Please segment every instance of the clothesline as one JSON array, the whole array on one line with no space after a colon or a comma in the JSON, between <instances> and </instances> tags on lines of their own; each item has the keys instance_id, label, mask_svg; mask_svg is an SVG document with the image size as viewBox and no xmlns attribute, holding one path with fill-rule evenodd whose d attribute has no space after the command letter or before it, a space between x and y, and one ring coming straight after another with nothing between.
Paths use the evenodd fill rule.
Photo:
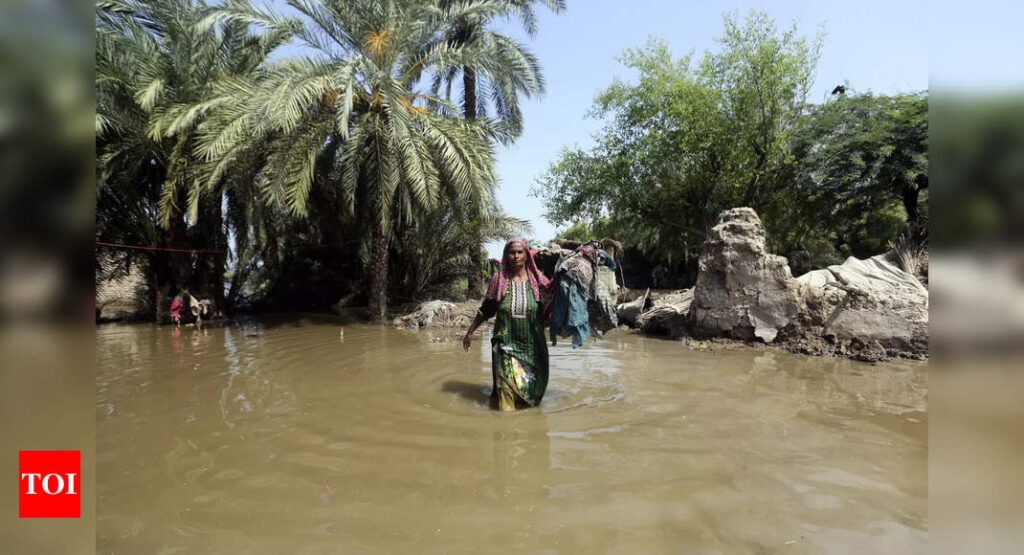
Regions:
<instances>
[{"instance_id":1,"label":"clothesline","mask_svg":"<svg viewBox=\"0 0 1024 555\"><path fill-rule=\"evenodd\" d=\"M118 248L155 251L177 252L188 253L223 253L227 251L216 249L189 249L165 247L159 247L121 244L96 241L96 245ZM338 246L360 241L357 239L342 242L313 245L308 245L293 247L297 250L300 250Z\"/></svg>"},{"instance_id":2,"label":"clothesline","mask_svg":"<svg viewBox=\"0 0 1024 555\"><path fill-rule=\"evenodd\" d=\"M96 241L97 245L119 248L123 248L140 250L161 251L176 252L199 253L221 253L225 252L224 250L204 249L187 249L163 247L157 247L133 245L128 245Z\"/></svg>"}]
</instances>

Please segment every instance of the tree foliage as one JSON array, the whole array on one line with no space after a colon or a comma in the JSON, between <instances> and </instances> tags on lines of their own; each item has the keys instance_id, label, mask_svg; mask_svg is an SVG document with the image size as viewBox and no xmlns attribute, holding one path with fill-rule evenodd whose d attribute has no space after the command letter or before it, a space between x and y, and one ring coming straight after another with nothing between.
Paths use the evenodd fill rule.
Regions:
<instances>
[{"instance_id":1,"label":"tree foliage","mask_svg":"<svg viewBox=\"0 0 1024 555\"><path fill-rule=\"evenodd\" d=\"M436 74L433 81L432 94L440 96L442 88L446 91L445 98L452 98L452 87L461 76L462 84L462 109L464 117L468 122L487 115L489 106L493 106L495 116L509 129L509 139L520 136L523 127L522 114L519 104L519 96L530 97L544 93L544 81L538 60L523 44L493 28L497 15L493 13L474 13L452 16L453 10L459 3L452 0L439 0L438 4L444 10L446 23L445 38L449 45L488 50L493 53L486 58L487 64L466 64L461 67L452 67ZM469 239L466 270L468 294L474 296L483 295L484 255L479 245L485 240L481 235ZM532 37L538 31L534 5L538 0L501 0L502 16L517 18ZM543 4L556 13L565 9L565 0L542 0ZM469 232L479 226L469 226Z\"/></svg>"},{"instance_id":2,"label":"tree foliage","mask_svg":"<svg viewBox=\"0 0 1024 555\"><path fill-rule=\"evenodd\" d=\"M778 211L777 243L807 249L806 242L816 236L826 237L839 255L869 256L883 252L907 224L925 225L927 215L928 163L928 97L923 93L882 96L865 93L842 95L826 103L812 107L802 119L792 147L795 158L792 181L785 187L787 211Z\"/></svg>"},{"instance_id":3,"label":"tree foliage","mask_svg":"<svg viewBox=\"0 0 1024 555\"><path fill-rule=\"evenodd\" d=\"M283 43L291 29L285 26L269 28L256 35L243 23L228 20L218 25L210 24L211 7L201 1L189 0L103 0L96 5L96 32L97 233L101 240L146 246L224 250L228 247L222 224L220 188L209 191L188 187L201 173L203 162L197 154L197 126L209 107L208 99L216 83L248 74L260 66L272 50ZM156 251L133 251L128 254L146 269L157 308L164 306L162 296L174 289L193 286L208 288L218 300L222 293L224 256L193 257L187 254ZM234 221L235 233L245 245L245 229L262 227L258 212L237 210L237 204L251 204L253 196L231 197L230 216L249 216L244 222ZM191 230L183 214L190 207ZM196 226L201 211L204 217L203 226ZM243 172L233 177L242 181L247 174Z\"/></svg>"},{"instance_id":4,"label":"tree foliage","mask_svg":"<svg viewBox=\"0 0 1024 555\"><path fill-rule=\"evenodd\" d=\"M514 97L542 89L537 61L519 45L488 34L487 40L452 41L451 31L462 22L483 22L513 14L534 25L530 2L381 0L288 0L299 17L290 17L243 0L226 0L210 6L201 0L102 0L97 6L97 48L98 228L100 237L141 245L227 249L232 242L229 302L259 293L279 300L292 298L310 272L352 287L351 273L369 276L372 315L382 318L387 303L388 269L412 267L404 257L420 255L411 247L433 238L469 246L438 228L468 230L486 238L509 223L494 199L493 147L512 140L521 124ZM457 115L451 99L432 93L446 76L469 69L483 77L499 119L480 117L467 121ZM203 257L153 255L163 260L164 273L183 273L186 265L207 265ZM269 54L288 41L303 46L306 54L272 61ZM172 282L222 289L224 285L182 276ZM323 257L306 248L350 245ZM224 263L211 269L223 279ZM334 291L327 283L317 283L322 292ZM358 263L370 263L368 273Z\"/></svg>"},{"instance_id":5,"label":"tree foliage","mask_svg":"<svg viewBox=\"0 0 1024 555\"><path fill-rule=\"evenodd\" d=\"M578 226L606 231L657 258L693 267L705 234L722 210L737 206L753 206L765 221L772 249L808 264L832 263L844 254L876 254L902 230L908 217L921 212L927 181L926 134L927 96L876 97L871 94L844 96L817 107L806 102L823 39L821 34L811 40L798 34L795 24L781 31L767 15L753 11L742 23L734 14L726 15L719 49L695 61L692 53L675 59L664 42L653 38L644 47L627 50L619 60L638 75L633 82L617 79L597 96L589 115L606 121L592 148L565 149L536 184L533 192L544 199L548 217L557 225L571 225L567 232L579 232Z\"/></svg>"}]
</instances>

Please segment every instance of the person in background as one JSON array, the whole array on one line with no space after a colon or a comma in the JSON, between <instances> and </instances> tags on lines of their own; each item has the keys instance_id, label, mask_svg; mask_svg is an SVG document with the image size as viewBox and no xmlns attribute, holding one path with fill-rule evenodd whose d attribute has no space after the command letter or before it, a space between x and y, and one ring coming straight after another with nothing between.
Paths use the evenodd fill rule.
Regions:
<instances>
[{"instance_id":1,"label":"person in background","mask_svg":"<svg viewBox=\"0 0 1024 555\"><path fill-rule=\"evenodd\" d=\"M180 326L182 319L182 311L185 307L186 303L184 293L180 293L172 299L170 307L170 313L173 323Z\"/></svg>"}]
</instances>

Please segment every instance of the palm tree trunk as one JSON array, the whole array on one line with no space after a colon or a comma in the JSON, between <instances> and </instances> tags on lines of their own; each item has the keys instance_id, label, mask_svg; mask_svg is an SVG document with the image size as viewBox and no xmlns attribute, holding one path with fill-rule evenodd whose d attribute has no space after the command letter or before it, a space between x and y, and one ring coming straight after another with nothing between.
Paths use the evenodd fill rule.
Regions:
<instances>
[{"instance_id":1,"label":"palm tree trunk","mask_svg":"<svg viewBox=\"0 0 1024 555\"><path fill-rule=\"evenodd\" d=\"M382 223L378 222L374 225L372 241L371 284L368 305L371 322L384 322L386 315L387 302L386 297L388 260L388 247L386 234Z\"/></svg>"},{"instance_id":2,"label":"palm tree trunk","mask_svg":"<svg viewBox=\"0 0 1024 555\"><path fill-rule=\"evenodd\" d=\"M169 310L170 299L169 294L172 287L170 253L164 252L156 252L149 263L150 272L151 298L153 305L153 319L158 324L163 324L171 321Z\"/></svg>"},{"instance_id":3,"label":"palm tree trunk","mask_svg":"<svg viewBox=\"0 0 1024 555\"><path fill-rule=\"evenodd\" d=\"M170 296L187 286L188 281L191 271L191 253L161 251L155 254L153 265L153 280L154 320L159 324L167 323L171 320L169 310ZM169 227L161 231L163 238L163 247L182 248L187 246L187 227L182 210L173 207ZM178 191L177 206L183 206L187 200L185 190Z\"/></svg>"},{"instance_id":4,"label":"palm tree trunk","mask_svg":"<svg viewBox=\"0 0 1024 555\"><path fill-rule=\"evenodd\" d=\"M483 275L484 258L481 254L482 240L478 233L474 233L469 239L468 255L469 261L467 272L467 295L470 299L483 295L484 290ZM465 119L470 122L476 119L476 111L477 95L475 70L468 66L463 66L464 105Z\"/></svg>"},{"instance_id":5,"label":"palm tree trunk","mask_svg":"<svg viewBox=\"0 0 1024 555\"><path fill-rule=\"evenodd\" d=\"M200 217L193 230L194 245L200 245L203 250L226 250L226 240L223 222L222 204L223 197L219 194L206 196L200 200ZM224 309L224 290L225 252L200 253L191 283L195 295L212 299L219 309Z\"/></svg>"},{"instance_id":6,"label":"palm tree trunk","mask_svg":"<svg viewBox=\"0 0 1024 555\"><path fill-rule=\"evenodd\" d=\"M214 301L218 309L226 310L225 284L224 280L227 258L227 233L225 228L223 214L222 197L219 193L215 199L213 214L214 221L216 225L214 237L214 249L221 252L213 253L214 259L213 272L212 276Z\"/></svg>"},{"instance_id":7,"label":"palm tree trunk","mask_svg":"<svg viewBox=\"0 0 1024 555\"><path fill-rule=\"evenodd\" d=\"M170 248L188 248L188 228L184 218L184 212L179 208L174 208L165 237ZM178 287L187 287L192 270L192 254L187 252L173 252L171 256L172 274L173 284ZM185 206L187 202L187 191L182 188L177 193L177 206Z\"/></svg>"},{"instance_id":8,"label":"palm tree trunk","mask_svg":"<svg viewBox=\"0 0 1024 555\"><path fill-rule=\"evenodd\" d=\"M227 241L223 217L223 195L219 193L213 195L208 201L206 214L210 232L205 242L209 245L208 249L221 252L207 253L209 259L204 268L207 272L206 281L209 289L208 293L212 298L217 308L223 310L225 306L224 279L226 260Z\"/></svg>"},{"instance_id":9,"label":"palm tree trunk","mask_svg":"<svg viewBox=\"0 0 1024 555\"><path fill-rule=\"evenodd\" d=\"M467 121L475 120L477 115L476 113L477 95L475 70L468 66L463 66L463 73L464 97L464 116Z\"/></svg>"}]
</instances>

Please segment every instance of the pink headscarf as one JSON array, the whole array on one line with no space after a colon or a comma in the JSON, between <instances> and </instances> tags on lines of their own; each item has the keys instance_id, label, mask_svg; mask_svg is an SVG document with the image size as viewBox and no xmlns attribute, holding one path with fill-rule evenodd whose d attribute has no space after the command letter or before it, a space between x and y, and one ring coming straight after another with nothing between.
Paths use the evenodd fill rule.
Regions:
<instances>
[{"instance_id":1,"label":"pink headscarf","mask_svg":"<svg viewBox=\"0 0 1024 555\"><path fill-rule=\"evenodd\" d=\"M521 245L527 254L525 264L527 273L536 301L540 301L542 291L546 293L552 282L538 270L533 257L533 252L522 238L512 238L506 244L503 250L500 271L493 276L488 287L485 298L500 301L505 295L508 285L512 278L511 267L508 255L510 248L514 245Z\"/></svg>"}]
</instances>

